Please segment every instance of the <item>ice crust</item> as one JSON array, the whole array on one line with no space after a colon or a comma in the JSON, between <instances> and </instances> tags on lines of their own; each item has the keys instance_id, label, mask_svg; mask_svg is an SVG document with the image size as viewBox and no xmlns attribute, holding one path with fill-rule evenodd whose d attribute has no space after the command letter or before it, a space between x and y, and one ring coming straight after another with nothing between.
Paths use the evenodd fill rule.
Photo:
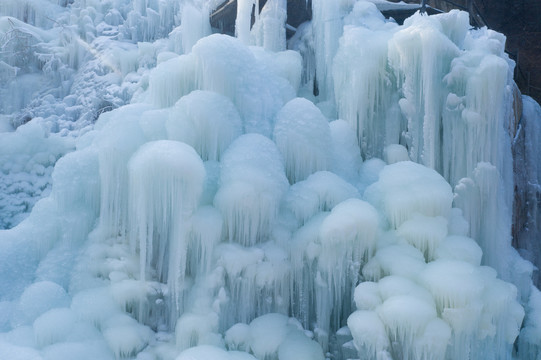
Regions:
<instances>
[{"instance_id":1,"label":"ice crust","mask_svg":"<svg viewBox=\"0 0 541 360\"><path fill-rule=\"evenodd\" d=\"M484 28L470 29L467 13L455 11L430 17L417 13L400 25L384 18L377 8L390 5L380 1L312 0L313 21L299 26L293 39L285 43L286 0L268 0L251 27L252 8L259 8L258 0L237 1L236 37L211 33L207 15L223 0L168 1L6 1L0 4L0 39L12 39L0 54L0 181L0 227L13 227L0 233L0 359L48 360L79 359L247 360L400 359L536 359L541 352L541 297L531 280L533 266L511 248L512 165L510 124L513 63L504 52L505 36ZM526 126L535 130L540 109L526 98ZM529 137L528 154L533 158L534 139Z\"/></svg>"}]
</instances>

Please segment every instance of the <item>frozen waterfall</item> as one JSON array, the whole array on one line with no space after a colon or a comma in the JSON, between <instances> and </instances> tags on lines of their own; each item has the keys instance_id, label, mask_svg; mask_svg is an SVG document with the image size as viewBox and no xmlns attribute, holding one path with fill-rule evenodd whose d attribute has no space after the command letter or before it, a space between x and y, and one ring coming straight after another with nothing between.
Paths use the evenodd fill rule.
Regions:
<instances>
[{"instance_id":1,"label":"frozen waterfall","mask_svg":"<svg viewBox=\"0 0 541 360\"><path fill-rule=\"evenodd\" d=\"M523 122L515 129L513 62L505 53L505 36L486 28L472 29L466 12L456 11L430 16L417 12L401 25L383 16L377 6L401 6L381 0L312 0L312 20L299 26L286 42L287 0L267 0L260 10L259 0L236 1L236 37L218 33L209 24L209 13L227 0L73 0L3 0L0 9L0 227L0 280L0 359L20 360L116 359L159 360L534 359L541 357L541 294L532 281L540 247L524 245L520 253L511 246L515 153L520 152L531 180L522 200L535 193L541 178L536 136L540 134L541 107L525 96ZM536 226L538 209L529 203L527 225Z\"/></svg>"}]
</instances>

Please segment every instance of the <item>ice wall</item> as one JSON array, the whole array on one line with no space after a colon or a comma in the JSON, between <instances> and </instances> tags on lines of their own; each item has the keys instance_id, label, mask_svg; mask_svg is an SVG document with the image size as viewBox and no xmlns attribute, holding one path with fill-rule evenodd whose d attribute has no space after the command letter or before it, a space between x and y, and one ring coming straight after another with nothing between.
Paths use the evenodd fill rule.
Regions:
<instances>
[{"instance_id":1,"label":"ice wall","mask_svg":"<svg viewBox=\"0 0 541 360\"><path fill-rule=\"evenodd\" d=\"M76 1L66 10L76 35L67 36L66 65L80 77L65 90L71 95L47 97L62 112L70 107L78 120L85 116L78 104L90 93L110 95L112 111L96 113L97 121L78 133L63 131L69 141L41 130L57 118L29 122L10 134L10 145L19 141L37 148L22 147L20 159L2 147L2 171L26 166L37 173L55 163L51 195L38 202L27 220L0 235L0 358L73 359L315 359L429 359L536 358L539 353L539 293L531 283L532 266L510 248L511 156L509 126L512 64L503 52L504 37L487 29L470 29L465 12L453 12L430 17L416 14L401 25L385 20L371 1L312 1L314 21L299 27L299 33L290 44L298 51L284 50L284 1L269 1L250 30L252 1L238 2L237 38L208 33L205 13L219 2L189 1ZM20 25L53 52L55 26L45 32ZM531 103L524 114L536 113Z\"/></svg>"}]
</instances>

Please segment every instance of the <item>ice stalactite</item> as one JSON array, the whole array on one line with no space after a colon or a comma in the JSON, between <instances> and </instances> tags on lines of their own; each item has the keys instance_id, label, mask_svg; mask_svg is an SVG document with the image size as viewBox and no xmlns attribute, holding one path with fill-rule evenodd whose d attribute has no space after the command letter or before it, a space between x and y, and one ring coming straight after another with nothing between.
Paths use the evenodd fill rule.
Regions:
<instances>
[{"instance_id":1,"label":"ice stalactite","mask_svg":"<svg viewBox=\"0 0 541 360\"><path fill-rule=\"evenodd\" d=\"M3 16L7 16L14 17L28 24L44 29L49 29L53 27L55 23L53 19L58 16L59 13L63 13L65 10L62 6L54 1L49 1L42 3L30 0L18 1L7 0L2 2L0 5L0 13Z\"/></svg>"},{"instance_id":2,"label":"ice stalactite","mask_svg":"<svg viewBox=\"0 0 541 360\"><path fill-rule=\"evenodd\" d=\"M455 190L457 195L455 202L458 206L464 210L464 214L470 225L470 233L472 237L478 240L479 244L483 250L483 263L493 267L498 270L499 274L505 278L509 276L508 272L510 258L502 259L501 255L510 244L510 236L511 220L505 216L509 210L502 201L500 194L502 190L499 187L500 181L498 172L495 166L488 163L479 163L475 169L472 178L468 178L460 181ZM486 220L489 219L500 219L495 223ZM483 209L483 216L479 216L479 209Z\"/></svg>"},{"instance_id":3,"label":"ice stalactite","mask_svg":"<svg viewBox=\"0 0 541 360\"><path fill-rule=\"evenodd\" d=\"M306 180L300 181L290 187L285 199L285 204L295 217L301 226L307 221L318 213L324 211L329 211L339 203L350 198L360 198L359 190L335 174L327 171L321 171L310 175Z\"/></svg>"},{"instance_id":4,"label":"ice stalactite","mask_svg":"<svg viewBox=\"0 0 541 360\"><path fill-rule=\"evenodd\" d=\"M125 14L120 14L125 20L119 28L120 32L133 41L141 41L146 42L155 40L166 36L178 23L181 18L179 15L180 11L181 2L173 1L152 1L143 0L139 1L135 1L122 10ZM118 18L118 15L113 13L112 17Z\"/></svg>"},{"instance_id":5,"label":"ice stalactite","mask_svg":"<svg viewBox=\"0 0 541 360\"><path fill-rule=\"evenodd\" d=\"M505 132L508 127L508 101L511 94L508 86L510 68L503 54L504 39L502 35L488 30L479 29L476 33L468 34L464 39L465 52L453 60L450 71L444 80L449 90L445 103L445 110L443 114L443 131L452 135L443 138L443 174L454 186L461 178L470 176L479 162L488 162L497 167L501 177L506 180L511 155L509 135ZM486 44L491 44L488 50Z\"/></svg>"},{"instance_id":6,"label":"ice stalactite","mask_svg":"<svg viewBox=\"0 0 541 360\"><path fill-rule=\"evenodd\" d=\"M296 64L288 68L269 64L269 68L277 67L286 70L269 73L265 71L266 67L257 61L251 50L245 46L237 39L218 34L214 34L201 40L194 46L190 54L170 59L162 63L153 70L150 75L148 101L160 107L170 107L183 96L195 90L213 91L229 98L235 105L243 121L243 131L248 132L256 132L270 137L274 124L274 117L283 104L295 97L295 89L292 87L297 85L301 70L297 63L299 56L292 52L281 52L286 64ZM253 96L256 90L266 96ZM267 62L272 63L270 56Z\"/></svg>"},{"instance_id":7,"label":"ice stalactite","mask_svg":"<svg viewBox=\"0 0 541 360\"><path fill-rule=\"evenodd\" d=\"M387 220L392 228L398 228L406 221L411 219L416 213L432 217L440 216L447 217L450 212L453 196L451 188L436 171L424 167L410 162L399 162L383 169L379 176L379 180L365 191L365 197L379 208L384 209ZM408 171L412 167L416 167L418 171ZM420 182L420 178L424 179Z\"/></svg>"},{"instance_id":8,"label":"ice stalactite","mask_svg":"<svg viewBox=\"0 0 541 360\"><path fill-rule=\"evenodd\" d=\"M329 123L333 147L333 153L331 157L331 171L354 185L357 181L362 161L362 158L358 155L361 153L355 132L351 126L344 120L336 120Z\"/></svg>"},{"instance_id":9,"label":"ice stalactite","mask_svg":"<svg viewBox=\"0 0 541 360\"><path fill-rule=\"evenodd\" d=\"M541 205L539 199L541 199L541 163L539 155L536 149L537 139L541 138L541 107L531 98L523 95L522 99L523 107L522 116L513 145L516 190L514 203L515 209L513 224L515 246L519 249L521 256L530 261L537 267L541 267L541 244L539 240L541 232ZM538 270L534 275L534 282L538 287L540 280Z\"/></svg>"}]
</instances>

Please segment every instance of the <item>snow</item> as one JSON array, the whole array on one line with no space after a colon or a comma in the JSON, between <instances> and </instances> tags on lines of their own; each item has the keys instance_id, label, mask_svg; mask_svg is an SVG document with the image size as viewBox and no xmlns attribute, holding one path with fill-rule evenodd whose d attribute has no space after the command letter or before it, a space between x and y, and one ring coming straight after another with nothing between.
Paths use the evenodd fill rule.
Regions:
<instances>
[{"instance_id":1,"label":"snow","mask_svg":"<svg viewBox=\"0 0 541 360\"><path fill-rule=\"evenodd\" d=\"M378 9L390 7L385 1L312 0L313 21L301 25L290 42L285 42L286 0L270 0L250 18L259 1L246 0L237 2L236 37L212 33L207 15L223 1L94 1L6 1L0 8L0 154L0 228L0 313L0 359L315 360L332 359L533 359L539 356L541 300L532 280L535 266L519 256L536 261L534 244L518 252L511 247L512 211L514 193L512 148L526 162L528 190L520 195L529 205L524 238L535 239L538 218L534 200L539 180L536 144L538 105L524 97L524 118L514 134L512 63L504 52L506 37L488 29L470 29L468 13L457 11L431 16L416 13L401 25L385 19Z\"/></svg>"}]
</instances>

